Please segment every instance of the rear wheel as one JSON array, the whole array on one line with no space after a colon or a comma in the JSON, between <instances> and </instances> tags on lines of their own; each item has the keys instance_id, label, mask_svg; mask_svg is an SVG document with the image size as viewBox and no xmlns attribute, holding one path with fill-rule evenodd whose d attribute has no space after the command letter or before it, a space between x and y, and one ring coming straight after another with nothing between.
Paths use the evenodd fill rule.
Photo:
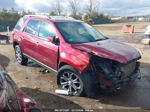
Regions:
<instances>
[{"instance_id":1,"label":"rear wheel","mask_svg":"<svg viewBox=\"0 0 150 112\"><path fill-rule=\"evenodd\" d=\"M15 54L17 62L22 65L26 65L28 61L28 58L24 57L24 55L22 53L19 45L16 45L15 48Z\"/></svg>"},{"instance_id":2,"label":"rear wheel","mask_svg":"<svg viewBox=\"0 0 150 112\"><path fill-rule=\"evenodd\" d=\"M58 77L59 75L58 82L60 84L61 88L68 91L71 95L76 96L80 96L82 94L83 90L83 83L81 77L80 79L80 74L72 67L68 65L66 65L61 68L60 69L58 72Z\"/></svg>"}]
</instances>

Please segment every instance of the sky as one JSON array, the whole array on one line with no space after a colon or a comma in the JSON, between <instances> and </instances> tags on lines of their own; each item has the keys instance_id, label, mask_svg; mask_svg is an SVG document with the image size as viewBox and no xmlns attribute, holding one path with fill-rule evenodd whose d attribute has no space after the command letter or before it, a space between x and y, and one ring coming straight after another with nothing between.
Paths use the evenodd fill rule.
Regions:
<instances>
[{"instance_id":1,"label":"sky","mask_svg":"<svg viewBox=\"0 0 150 112\"><path fill-rule=\"evenodd\" d=\"M104 14L107 14L117 16L131 16L146 15L150 15L150 0L101 0L100 8L100 12ZM14 8L19 11L26 10L35 11L33 12L42 13L48 13L52 10L53 4L56 0L0 0L0 8L8 8L6 9ZM69 0L60 0L60 2L63 6L65 8L65 12L67 13L70 13L68 8L68 4L67 1ZM76 0L80 2L80 7L84 7L88 0ZM80 11L83 12L86 10L84 8L80 8Z\"/></svg>"}]
</instances>

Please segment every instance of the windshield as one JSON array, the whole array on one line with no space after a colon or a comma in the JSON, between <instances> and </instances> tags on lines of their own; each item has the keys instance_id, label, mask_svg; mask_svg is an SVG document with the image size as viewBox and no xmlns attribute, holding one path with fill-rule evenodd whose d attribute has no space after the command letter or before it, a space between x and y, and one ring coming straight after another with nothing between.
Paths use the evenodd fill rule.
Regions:
<instances>
[{"instance_id":1,"label":"windshield","mask_svg":"<svg viewBox=\"0 0 150 112\"><path fill-rule=\"evenodd\" d=\"M105 37L89 25L85 23L79 22L56 22L55 24L60 32L64 38L66 42L73 44L84 43L97 41L106 39L106 37Z\"/></svg>"}]
</instances>

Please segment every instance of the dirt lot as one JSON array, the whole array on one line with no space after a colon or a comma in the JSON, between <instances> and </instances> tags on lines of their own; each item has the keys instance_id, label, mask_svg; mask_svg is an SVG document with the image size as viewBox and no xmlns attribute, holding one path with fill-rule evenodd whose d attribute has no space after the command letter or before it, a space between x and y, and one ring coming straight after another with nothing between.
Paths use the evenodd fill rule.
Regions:
<instances>
[{"instance_id":1,"label":"dirt lot","mask_svg":"<svg viewBox=\"0 0 150 112\"><path fill-rule=\"evenodd\" d=\"M123 23L118 23L120 24L113 24L99 25L93 26L100 31L105 35L115 39L115 40L124 42L138 49L142 52L141 66L142 79L141 80L137 80L133 83L129 85L124 87L119 91L111 95L100 95L96 98L92 99L93 98L81 97L74 97L58 95L55 94L55 89L57 89L58 88L56 84L56 75L49 73L44 74L40 71L44 69L42 68L35 63L31 62L26 66L22 66L17 63L15 59L14 52L13 48L11 44L6 44L8 45L2 43L0 46L0 64L1 64L6 67L7 70L9 74L21 89L23 89L27 94L35 99L39 104L42 108L44 112L59 111L61 111L56 109L87 109L87 111L99 111L103 112L110 111L118 112L123 111L131 111L131 109L136 112L149 111L143 109L150 109L150 54L150 46L148 46L140 44L140 39L144 37L143 32L144 34L144 29L149 23L132 23L134 24L136 29L134 34L122 34L121 30ZM75 110L78 111L83 111L81 110Z\"/></svg>"}]
</instances>

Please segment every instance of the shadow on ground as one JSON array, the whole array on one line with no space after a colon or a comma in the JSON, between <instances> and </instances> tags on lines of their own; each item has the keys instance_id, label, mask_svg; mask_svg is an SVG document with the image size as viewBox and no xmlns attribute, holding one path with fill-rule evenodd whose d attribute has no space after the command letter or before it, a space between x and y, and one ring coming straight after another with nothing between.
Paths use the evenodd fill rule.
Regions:
<instances>
[{"instance_id":1,"label":"shadow on ground","mask_svg":"<svg viewBox=\"0 0 150 112\"><path fill-rule=\"evenodd\" d=\"M10 61L10 59L4 55L0 54L0 66L1 66L5 68L7 67Z\"/></svg>"},{"instance_id":2,"label":"shadow on ground","mask_svg":"<svg viewBox=\"0 0 150 112\"><path fill-rule=\"evenodd\" d=\"M37 88L38 89L25 88L21 88L24 92L36 100L44 112L56 111L54 110L57 109L59 110L62 109L82 109L82 107L69 100L59 96L52 94L41 91Z\"/></svg>"},{"instance_id":3,"label":"shadow on ground","mask_svg":"<svg viewBox=\"0 0 150 112\"><path fill-rule=\"evenodd\" d=\"M29 61L27 64L28 67L37 67L41 68L41 66L35 62L30 60Z\"/></svg>"}]
</instances>

